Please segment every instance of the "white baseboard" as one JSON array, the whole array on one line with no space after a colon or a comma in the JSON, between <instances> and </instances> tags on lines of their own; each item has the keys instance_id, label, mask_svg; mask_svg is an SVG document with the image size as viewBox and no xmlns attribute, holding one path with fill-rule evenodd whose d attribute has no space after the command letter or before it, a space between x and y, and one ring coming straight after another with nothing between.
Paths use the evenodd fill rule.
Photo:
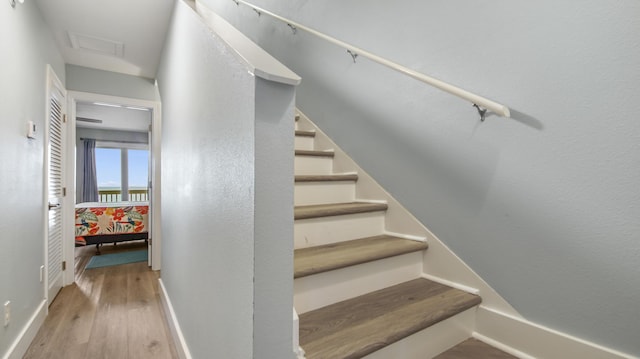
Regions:
<instances>
[{"instance_id":1,"label":"white baseboard","mask_svg":"<svg viewBox=\"0 0 640 359\"><path fill-rule=\"evenodd\" d=\"M176 348L176 350L180 359L192 359L191 355L185 340L178 321L172 306L171 302L164 285L162 279L159 279L160 296L164 311Z\"/></svg>"},{"instance_id":2,"label":"white baseboard","mask_svg":"<svg viewBox=\"0 0 640 359\"><path fill-rule=\"evenodd\" d=\"M294 358L297 359L305 359L305 354L304 350L300 347L299 342L299 317L294 307L293 309L293 348Z\"/></svg>"},{"instance_id":3,"label":"white baseboard","mask_svg":"<svg viewBox=\"0 0 640 359\"><path fill-rule=\"evenodd\" d=\"M43 300L22 330L2 358L5 359L18 359L23 357L36 335L42 325L43 324L47 314L47 304L46 300Z\"/></svg>"},{"instance_id":4,"label":"white baseboard","mask_svg":"<svg viewBox=\"0 0 640 359\"><path fill-rule=\"evenodd\" d=\"M480 306L476 315L476 330L472 336L520 358L542 358L557 359L569 358L592 359L632 359L636 357L569 335L511 315L502 313L486 307Z\"/></svg>"},{"instance_id":5,"label":"white baseboard","mask_svg":"<svg viewBox=\"0 0 640 359\"><path fill-rule=\"evenodd\" d=\"M459 283L450 281L443 278L431 275L432 274L422 273L421 277L453 288L458 289L465 292L476 295L480 295L480 289L474 288L460 284Z\"/></svg>"}]
</instances>

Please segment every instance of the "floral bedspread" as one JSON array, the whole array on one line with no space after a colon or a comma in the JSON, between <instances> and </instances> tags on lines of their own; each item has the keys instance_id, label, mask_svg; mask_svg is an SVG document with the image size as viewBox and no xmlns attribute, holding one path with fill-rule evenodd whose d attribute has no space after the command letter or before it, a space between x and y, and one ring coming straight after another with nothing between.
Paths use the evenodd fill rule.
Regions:
<instances>
[{"instance_id":1,"label":"floral bedspread","mask_svg":"<svg viewBox=\"0 0 640 359\"><path fill-rule=\"evenodd\" d=\"M129 206L107 207L76 207L75 230L75 236L86 236L112 234L141 233L147 232L148 220L148 205L127 205Z\"/></svg>"}]
</instances>

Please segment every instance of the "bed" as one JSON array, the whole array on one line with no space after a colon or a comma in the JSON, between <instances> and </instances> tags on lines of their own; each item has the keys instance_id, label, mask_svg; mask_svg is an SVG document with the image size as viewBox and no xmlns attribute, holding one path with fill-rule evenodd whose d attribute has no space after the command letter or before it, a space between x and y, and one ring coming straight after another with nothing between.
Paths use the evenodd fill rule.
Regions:
<instances>
[{"instance_id":1,"label":"bed","mask_svg":"<svg viewBox=\"0 0 640 359\"><path fill-rule=\"evenodd\" d=\"M114 243L136 240L148 240L148 214L149 206L148 202L115 202L109 203L88 202L76 204L75 215L75 236L77 245L96 245L96 253L100 255L100 248L103 243Z\"/></svg>"}]
</instances>

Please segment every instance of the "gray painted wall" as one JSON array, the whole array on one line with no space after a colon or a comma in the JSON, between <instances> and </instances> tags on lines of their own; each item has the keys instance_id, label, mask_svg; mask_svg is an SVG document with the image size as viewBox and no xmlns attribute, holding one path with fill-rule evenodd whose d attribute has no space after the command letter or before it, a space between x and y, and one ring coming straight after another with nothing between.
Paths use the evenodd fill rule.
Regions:
<instances>
[{"instance_id":1,"label":"gray painted wall","mask_svg":"<svg viewBox=\"0 0 640 359\"><path fill-rule=\"evenodd\" d=\"M292 356L292 300L293 190L291 186L293 173L293 88L257 80L219 38L214 37L189 6L181 2L177 2L160 67L158 81L163 104L162 147L162 234L163 238L162 279L193 358L284 358Z\"/></svg>"},{"instance_id":2,"label":"gray painted wall","mask_svg":"<svg viewBox=\"0 0 640 359\"><path fill-rule=\"evenodd\" d=\"M256 77L255 96L255 119L254 244L254 333L253 358L258 359L285 358L293 357L292 351L293 265L293 189L291 185L294 181L294 126L295 90L293 86L276 83Z\"/></svg>"},{"instance_id":3,"label":"gray painted wall","mask_svg":"<svg viewBox=\"0 0 640 359\"><path fill-rule=\"evenodd\" d=\"M66 64L66 70L67 80L66 84L67 90L86 92L114 96L125 97L153 101L157 100L157 94L153 80L135 76L106 71L74 65Z\"/></svg>"},{"instance_id":4,"label":"gray painted wall","mask_svg":"<svg viewBox=\"0 0 640 359\"><path fill-rule=\"evenodd\" d=\"M54 42L34 1L28 1L13 8L7 3L0 5L0 42L3 52L0 70L0 150L0 197L4 201L0 213L0 303L11 301L11 322L8 327L0 326L0 358L4 356L19 334L44 298L43 284L39 280L39 267L44 264L44 155L46 92L46 63L51 64L58 77L64 82L65 70L63 59L55 48ZM30 140L26 138L27 120L33 120L38 129L36 139Z\"/></svg>"},{"instance_id":5,"label":"gray painted wall","mask_svg":"<svg viewBox=\"0 0 640 359\"><path fill-rule=\"evenodd\" d=\"M405 65L511 106L514 119L491 117L481 124L472 105L361 58L355 64L344 50L300 32L294 36L287 26L230 1L202 0L304 78L297 94L297 105L391 193L529 320L629 353L640 355L640 311L637 304L640 297L640 124L640 3L634 0L610 1L485 1L455 0L394 2L378 0L312 1L254 0L255 4Z\"/></svg>"}]
</instances>

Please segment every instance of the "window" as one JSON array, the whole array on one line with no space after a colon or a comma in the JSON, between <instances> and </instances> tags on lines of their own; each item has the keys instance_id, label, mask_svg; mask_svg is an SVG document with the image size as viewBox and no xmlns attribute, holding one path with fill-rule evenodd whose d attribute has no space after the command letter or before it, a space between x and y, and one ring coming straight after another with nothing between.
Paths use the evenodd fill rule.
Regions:
<instances>
[{"instance_id":1,"label":"window","mask_svg":"<svg viewBox=\"0 0 640 359\"><path fill-rule=\"evenodd\" d=\"M148 201L148 177L149 151L145 149L129 148L117 147L111 144L107 146L98 142L95 150L96 164L96 174L98 182L99 198L99 202L136 201Z\"/></svg>"},{"instance_id":2,"label":"window","mask_svg":"<svg viewBox=\"0 0 640 359\"><path fill-rule=\"evenodd\" d=\"M142 150L128 149L128 178L129 200L132 201L144 201L148 200L148 178L149 172L148 168L149 160L149 150Z\"/></svg>"},{"instance_id":3,"label":"window","mask_svg":"<svg viewBox=\"0 0 640 359\"><path fill-rule=\"evenodd\" d=\"M121 163L121 149L109 148L95 148L96 173L98 184L99 198L100 202L116 202L122 200Z\"/></svg>"}]
</instances>

